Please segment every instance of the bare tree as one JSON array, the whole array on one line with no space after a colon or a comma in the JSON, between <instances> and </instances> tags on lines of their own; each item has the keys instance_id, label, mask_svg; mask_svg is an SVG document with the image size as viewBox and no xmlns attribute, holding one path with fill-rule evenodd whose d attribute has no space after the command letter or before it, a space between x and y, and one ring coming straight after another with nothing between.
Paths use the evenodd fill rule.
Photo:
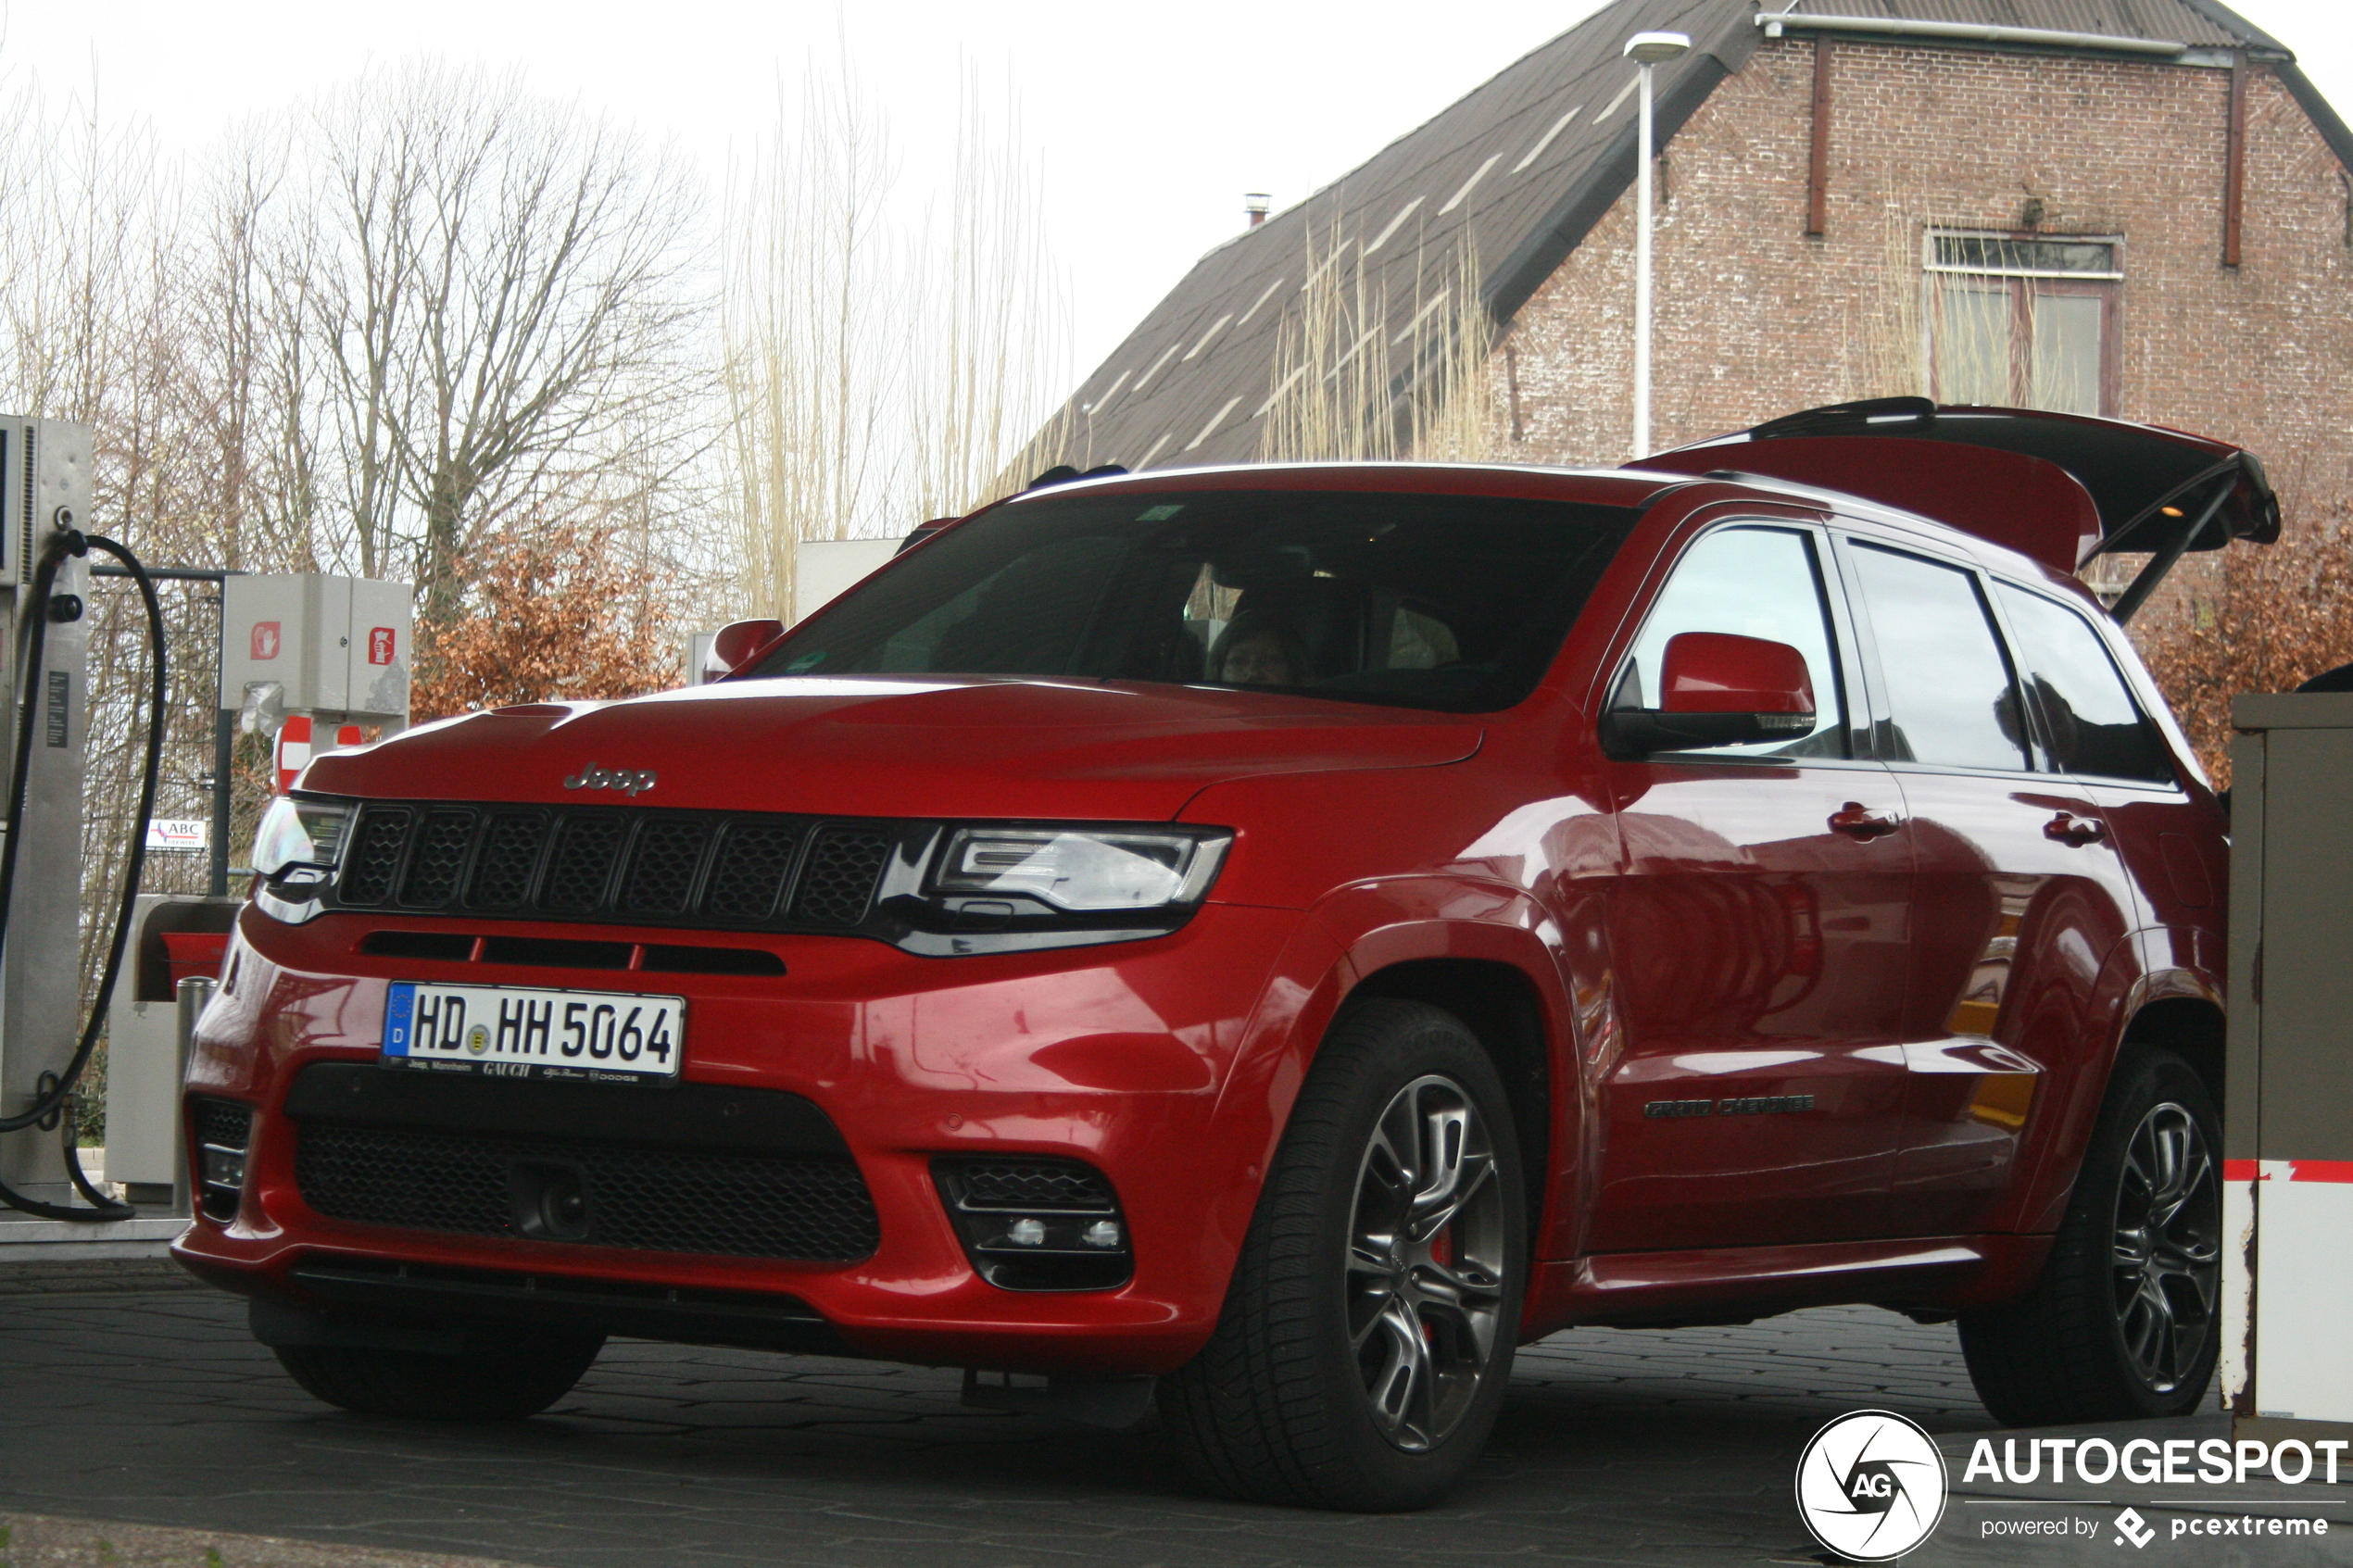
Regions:
<instances>
[{"instance_id":1,"label":"bare tree","mask_svg":"<svg viewBox=\"0 0 2353 1568\"><path fill-rule=\"evenodd\" d=\"M471 558L495 530L562 504L608 499L617 452L680 442L700 399L699 300L690 256L696 192L673 163L609 125L525 95L514 82L422 65L368 81L326 99L309 120L321 164L312 206L320 229L306 269L343 505L362 575L414 574L423 626L437 631L460 616Z\"/></svg>"}]
</instances>

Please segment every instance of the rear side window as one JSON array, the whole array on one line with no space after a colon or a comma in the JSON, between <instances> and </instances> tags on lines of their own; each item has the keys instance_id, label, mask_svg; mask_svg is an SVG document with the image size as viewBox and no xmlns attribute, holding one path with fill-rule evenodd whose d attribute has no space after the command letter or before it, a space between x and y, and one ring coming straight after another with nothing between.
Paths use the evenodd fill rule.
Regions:
<instances>
[{"instance_id":1,"label":"rear side window","mask_svg":"<svg viewBox=\"0 0 2353 1568\"><path fill-rule=\"evenodd\" d=\"M1839 678L1812 538L1806 532L1736 526L1710 533L1698 540L1678 563L1644 624L1618 688L1618 699L1633 707L1655 709L1661 706L1660 670L1667 642L1678 634L1694 632L1733 633L1793 646L1805 657L1817 705L1816 728L1806 737L1707 748L1707 756L1844 756L1844 731Z\"/></svg>"},{"instance_id":2,"label":"rear side window","mask_svg":"<svg viewBox=\"0 0 2353 1568\"><path fill-rule=\"evenodd\" d=\"M1879 754L1883 760L2021 771L2030 765L2011 672L1972 572L1858 542L1851 553L1874 633L1890 714L1878 737Z\"/></svg>"},{"instance_id":3,"label":"rear side window","mask_svg":"<svg viewBox=\"0 0 2353 1568\"><path fill-rule=\"evenodd\" d=\"M2078 775L2171 785L2178 782L2170 754L2155 727L2140 710L2097 633L2078 614L2045 597L1997 583L2006 611L2018 636L2025 683L2041 715L2055 764Z\"/></svg>"}]
</instances>

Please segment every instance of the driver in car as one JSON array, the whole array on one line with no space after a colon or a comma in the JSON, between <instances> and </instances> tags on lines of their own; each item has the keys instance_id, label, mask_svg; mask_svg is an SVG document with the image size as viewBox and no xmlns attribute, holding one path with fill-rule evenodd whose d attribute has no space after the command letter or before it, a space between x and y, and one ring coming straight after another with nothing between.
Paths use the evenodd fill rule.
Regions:
<instances>
[{"instance_id":1,"label":"driver in car","mask_svg":"<svg viewBox=\"0 0 2353 1568\"><path fill-rule=\"evenodd\" d=\"M1243 615L1228 625L1210 658L1210 680L1220 684L1295 687L1304 682L1306 668L1304 650L1295 633L1270 617Z\"/></svg>"}]
</instances>

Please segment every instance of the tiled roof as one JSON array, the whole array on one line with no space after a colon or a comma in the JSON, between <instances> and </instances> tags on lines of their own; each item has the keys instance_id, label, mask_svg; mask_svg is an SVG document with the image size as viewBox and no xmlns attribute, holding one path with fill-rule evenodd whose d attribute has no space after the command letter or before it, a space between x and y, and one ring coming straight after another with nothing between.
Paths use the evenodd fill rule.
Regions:
<instances>
[{"instance_id":1,"label":"tiled roof","mask_svg":"<svg viewBox=\"0 0 2353 1568\"><path fill-rule=\"evenodd\" d=\"M1657 69L1657 129L1661 144L1756 47L1755 0L1616 0L1567 33L1537 49L1324 190L1210 252L1079 387L1072 402L1072 460L1144 468L1247 461L1255 457L1274 377L1285 309L1300 294L1312 262L1329 257L1334 232L1362 268L1367 295L1386 301L1388 335L1398 341L1447 282L1461 241L1476 245L1486 307L1504 323L1572 250L1633 180L1636 69L1621 54L1632 32L1665 29L1691 35L1692 53ZM1811 0L1805 12L1988 24L2178 42L2197 49L2244 46L2285 56L2278 44L2212 0ZM2345 130L2290 64L2281 72L2334 144Z\"/></svg>"},{"instance_id":2,"label":"tiled roof","mask_svg":"<svg viewBox=\"0 0 2353 1568\"><path fill-rule=\"evenodd\" d=\"M1977 23L2141 39L2171 40L2196 47L2227 47L2269 42L2259 31L2234 18L2235 31L2212 12L2175 0L1808 0L1798 10L1849 16ZM1780 0L1767 8L1784 9Z\"/></svg>"}]
</instances>

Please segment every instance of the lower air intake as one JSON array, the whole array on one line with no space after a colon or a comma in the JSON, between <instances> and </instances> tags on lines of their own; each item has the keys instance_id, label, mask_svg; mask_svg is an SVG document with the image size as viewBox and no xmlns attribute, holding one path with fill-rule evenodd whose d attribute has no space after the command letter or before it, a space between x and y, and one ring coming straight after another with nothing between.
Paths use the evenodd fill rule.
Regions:
<instances>
[{"instance_id":1,"label":"lower air intake","mask_svg":"<svg viewBox=\"0 0 2353 1568\"><path fill-rule=\"evenodd\" d=\"M590 1246L846 1263L870 1255L879 1243L879 1225L870 1195L854 1162L847 1159L641 1148L564 1138L503 1137L461 1132L307 1122L300 1126L296 1162L296 1183L306 1204L327 1218L359 1223L480 1236L522 1237L547 1234ZM576 1227L551 1234L532 1222L531 1202L551 1172L562 1173L585 1198Z\"/></svg>"}]
</instances>

